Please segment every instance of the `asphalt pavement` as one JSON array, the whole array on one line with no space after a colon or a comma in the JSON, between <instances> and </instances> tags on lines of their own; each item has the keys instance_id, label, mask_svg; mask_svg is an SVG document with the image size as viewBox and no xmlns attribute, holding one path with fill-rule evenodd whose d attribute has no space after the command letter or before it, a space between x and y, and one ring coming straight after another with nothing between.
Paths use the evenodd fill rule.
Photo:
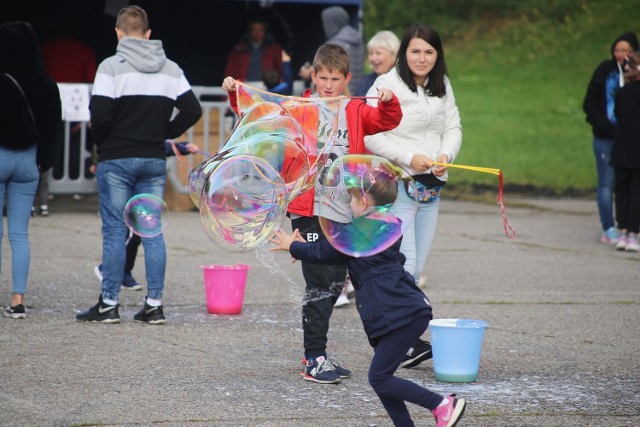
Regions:
<instances>
[{"instance_id":1,"label":"asphalt pavement","mask_svg":"<svg viewBox=\"0 0 640 427\"><path fill-rule=\"evenodd\" d=\"M339 385L319 385L300 378L302 343L300 301L304 285L300 268L283 253L233 252L219 248L204 233L198 212L170 212L166 234L168 261L164 301L167 324L157 327L132 321L143 302L145 291L121 291L121 323L112 325L77 323L75 311L95 305L101 288L92 270L101 260L101 226L94 194L79 201L60 195L50 203L51 216L32 218L30 233L32 255L25 320L0 318L0 426L243 426L284 427L392 426L389 418L367 382L367 368L372 355L354 304L333 311L328 351L354 374ZM640 254L617 251L599 242L598 219L595 200L516 198L506 194L506 213L517 232L515 239L506 238L498 205L443 199L438 227L427 270L427 289L436 318L465 318L485 320L491 326L485 331L478 380L472 383L443 383L435 380L432 360L398 373L442 394L455 393L466 398L469 406L459 427L518 426L640 426ZM202 265L250 264L242 313L238 315L210 315L206 309ZM0 277L0 305L7 306L11 293L11 253L6 237L2 243L2 273ZM417 426L435 426L430 412L409 404ZM133 276L144 283L143 250L139 252Z\"/></svg>"}]
</instances>

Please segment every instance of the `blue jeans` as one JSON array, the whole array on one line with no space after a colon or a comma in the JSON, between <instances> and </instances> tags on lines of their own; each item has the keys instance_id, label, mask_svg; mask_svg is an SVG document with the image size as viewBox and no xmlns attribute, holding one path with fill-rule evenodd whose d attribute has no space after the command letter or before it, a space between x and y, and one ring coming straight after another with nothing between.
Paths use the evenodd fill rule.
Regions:
<instances>
[{"instance_id":1,"label":"blue jeans","mask_svg":"<svg viewBox=\"0 0 640 427\"><path fill-rule=\"evenodd\" d=\"M7 201L7 215L8 237L12 253L12 267L13 293L24 295L26 291L30 262L30 249L28 237L28 226L31 214L31 210L39 180L39 174L36 162L36 146L23 150L12 150L0 147L0 211L4 208L5 197ZM3 221L0 219L0 271L1 269L1 245L3 237Z\"/></svg>"},{"instance_id":2,"label":"blue jeans","mask_svg":"<svg viewBox=\"0 0 640 427\"><path fill-rule=\"evenodd\" d=\"M166 179L166 163L164 159L148 158L125 158L121 159L102 161L98 163L96 172L99 196L99 208L102 221L103 248L102 263L103 272L102 291L103 298L117 301L124 274L126 255L125 244L128 232L123 216L125 205L132 196L142 193L149 193L162 198ZM166 250L163 234L153 237L142 237L148 293L146 298L161 299L164 286L166 263Z\"/></svg>"},{"instance_id":3,"label":"blue jeans","mask_svg":"<svg viewBox=\"0 0 640 427\"><path fill-rule=\"evenodd\" d=\"M416 202L411 199L406 193L402 181L398 187L398 197L391 210L393 214L402 220L404 224L409 224L404 232L400 250L405 255L406 259L404 266L405 270L414 276L417 283L425 266L432 244L436 228L439 209L439 199L426 203L418 203L416 208Z\"/></svg>"},{"instance_id":4,"label":"blue jeans","mask_svg":"<svg viewBox=\"0 0 640 427\"><path fill-rule=\"evenodd\" d=\"M596 162L597 172L597 205L601 224L604 231L614 226L613 197L615 178L615 169L609 164L611 156L613 141L609 139L605 139L593 136L593 149Z\"/></svg>"}]
</instances>

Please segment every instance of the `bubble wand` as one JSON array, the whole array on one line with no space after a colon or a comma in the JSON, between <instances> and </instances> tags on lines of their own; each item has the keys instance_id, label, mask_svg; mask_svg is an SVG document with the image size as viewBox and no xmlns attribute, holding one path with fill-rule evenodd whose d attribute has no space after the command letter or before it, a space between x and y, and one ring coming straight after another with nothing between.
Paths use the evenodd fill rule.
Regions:
<instances>
[{"instance_id":1,"label":"bubble wand","mask_svg":"<svg viewBox=\"0 0 640 427\"><path fill-rule=\"evenodd\" d=\"M497 198L497 202L500 207L503 220L503 224L506 236L511 239L515 238L516 232L509 222L505 212L503 193L503 174L500 169L465 165L452 164L437 162L433 162L434 165L439 166L449 167L491 174L498 176L499 182L499 186Z\"/></svg>"}]
</instances>

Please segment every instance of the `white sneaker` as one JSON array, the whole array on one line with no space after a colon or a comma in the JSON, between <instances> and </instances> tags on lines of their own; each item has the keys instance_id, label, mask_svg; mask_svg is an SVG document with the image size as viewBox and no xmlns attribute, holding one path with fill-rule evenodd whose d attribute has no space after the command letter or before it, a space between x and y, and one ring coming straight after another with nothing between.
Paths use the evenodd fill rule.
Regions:
<instances>
[{"instance_id":1,"label":"white sneaker","mask_svg":"<svg viewBox=\"0 0 640 427\"><path fill-rule=\"evenodd\" d=\"M627 238L628 238L626 233L621 233L619 236L616 246L616 250L623 251L626 249L627 242Z\"/></svg>"},{"instance_id":2,"label":"white sneaker","mask_svg":"<svg viewBox=\"0 0 640 427\"><path fill-rule=\"evenodd\" d=\"M627 242L625 247L625 251L630 252L636 252L640 251L640 245L639 243L636 235L630 233L627 238Z\"/></svg>"},{"instance_id":3,"label":"white sneaker","mask_svg":"<svg viewBox=\"0 0 640 427\"><path fill-rule=\"evenodd\" d=\"M347 277L345 281L345 286L347 290L346 293L349 298L353 298L355 294L355 290L353 286L352 282L349 276L347 274Z\"/></svg>"},{"instance_id":4,"label":"white sneaker","mask_svg":"<svg viewBox=\"0 0 640 427\"><path fill-rule=\"evenodd\" d=\"M350 301L348 297L345 293L341 293L339 297L334 305L334 307L342 307L350 304Z\"/></svg>"},{"instance_id":5,"label":"white sneaker","mask_svg":"<svg viewBox=\"0 0 640 427\"><path fill-rule=\"evenodd\" d=\"M422 289L426 289L427 280L427 276L426 272L422 272L418 281L417 286Z\"/></svg>"}]
</instances>

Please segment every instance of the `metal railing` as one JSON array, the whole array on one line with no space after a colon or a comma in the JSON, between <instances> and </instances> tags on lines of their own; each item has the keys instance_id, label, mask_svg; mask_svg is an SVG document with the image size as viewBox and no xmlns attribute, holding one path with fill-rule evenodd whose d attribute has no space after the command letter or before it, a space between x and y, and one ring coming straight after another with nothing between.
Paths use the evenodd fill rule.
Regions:
<instances>
[{"instance_id":1,"label":"metal railing","mask_svg":"<svg viewBox=\"0 0 640 427\"><path fill-rule=\"evenodd\" d=\"M49 191L53 194L88 194L97 192L97 184L95 179L88 169L92 156L92 149L89 135L88 122L77 122L63 121L63 133L64 142L61 157L49 177ZM185 133L186 139L190 141L201 140L201 148L203 152L214 154L220 144L224 142L226 133L235 118L229 107L228 95L221 87L192 86L193 91L201 103L203 115L200 121ZM183 194L188 194L188 187L180 182L178 175L175 156L167 159L167 178L176 191ZM217 115L218 130L216 139L211 137L211 123L213 115ZM185 156L191 167L193 162L192 156ZM91 85L87 84L90 90Z\"/></svg>"}]
</instances>

